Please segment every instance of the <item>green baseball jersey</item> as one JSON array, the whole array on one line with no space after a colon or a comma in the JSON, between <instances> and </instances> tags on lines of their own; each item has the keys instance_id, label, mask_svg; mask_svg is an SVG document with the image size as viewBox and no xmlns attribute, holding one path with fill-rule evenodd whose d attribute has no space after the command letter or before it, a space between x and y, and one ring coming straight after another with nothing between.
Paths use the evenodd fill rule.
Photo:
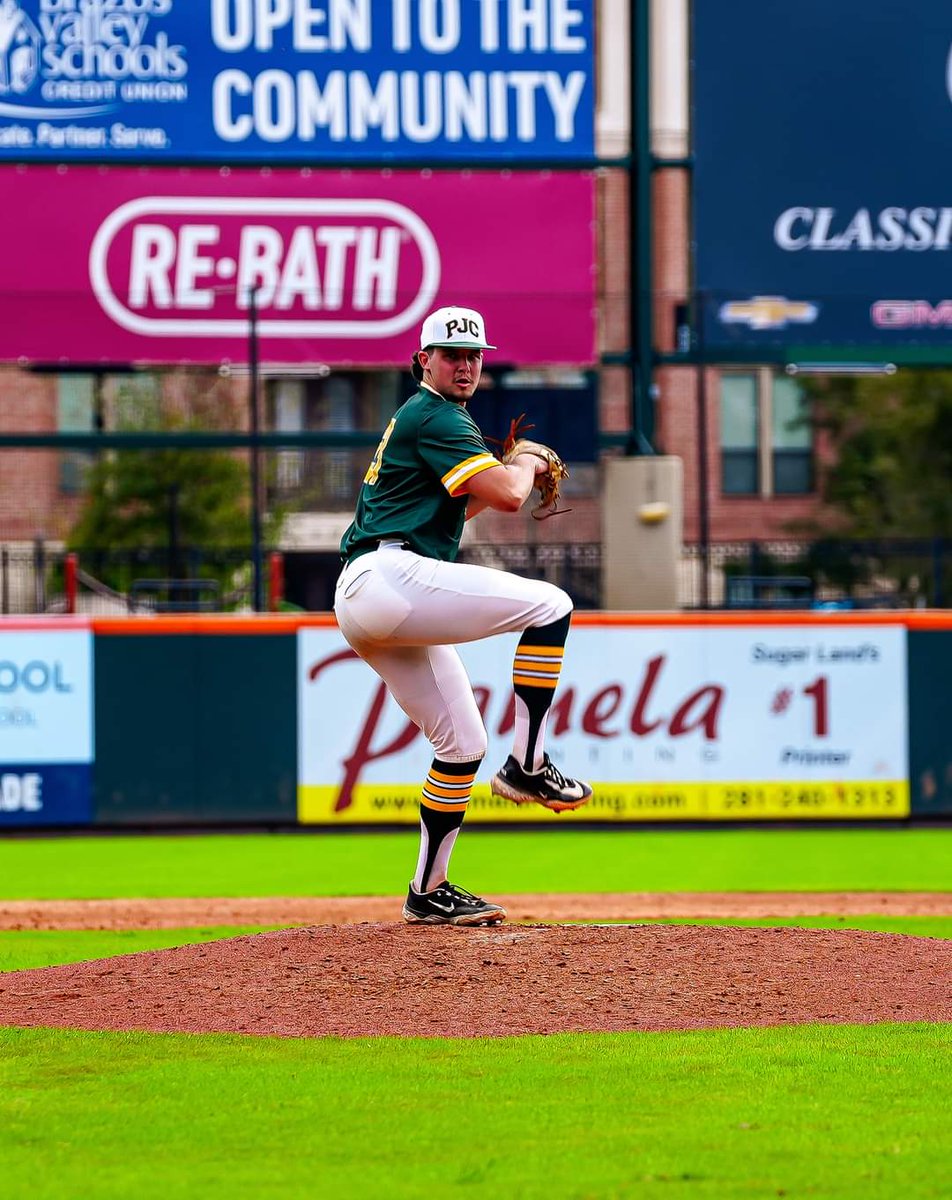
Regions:
<instances>
[{"instance_id":1,"label":"green baseball jersey","mask_svg":"<svg viewBox=\"0 0 952 1200\"><path fill-rule=\"evenodd\" d=\"M383 435L360 488L354 520L341 539L341 555L347 560L374 549L381 539L403 540L418 554L446 561L455 561L463 530L468 496L460 491L471 477L499 463L489 451L481 433L465 406L423 387L397 411Z\"/></svg>"}]
</instances>

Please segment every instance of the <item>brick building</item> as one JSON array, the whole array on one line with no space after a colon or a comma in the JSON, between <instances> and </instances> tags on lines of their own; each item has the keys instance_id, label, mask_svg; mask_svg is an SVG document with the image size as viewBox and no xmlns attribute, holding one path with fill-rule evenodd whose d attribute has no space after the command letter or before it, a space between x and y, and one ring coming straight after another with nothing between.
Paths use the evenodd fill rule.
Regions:
<instances>
[{"instance_id":1,"label":"brick building","mask_svg":"<svg viewBox=\"0 0 952 1200\"><path fill-rule=\"evenodd\" d=\"M676 163L688 154L688 0L655 0L652 10L651 73L651 258L650 305L657 359L651 363L654 451L681 458L684 465L684 540L692 544L700 536L699 455L699 395L706 419L707 512L711 542L790 537L794 526L818 516L816 450L796 380L757 363L729 369L672 363L663 358L679 349L678 313L690 302L690 172ZM472 410L489 435L504 433L504 421L536 401L553 420L536 433L560 444L573 468L567 498L572 514L545 522L487 512L468 530L466 546L487 561L502 544L597 546L602 541L601 486L605 458L623 453L632 422L631 183L629 5L625 0L602 0L596 10L599 92L595 149L603 165L594 167L597 223L596 301L597 361L574 368L487 363L486 385ZM248 376L242 367L96 367L97 347L90 347L89 362L58 370L56 364L0 366L0 430L7 433L59 433L131 428L147 413L146 428L175 412L185 424L207 418L216 429L248 429ZM287 369L267 360L261 364L261 428L288 433L364 434L370 441L411 386L408 373L324 362ZM265 452L266 502L287 511L280 545L289 555L316 556L328 571L370 449L297 447ZM85 450L0 448L0 543L25 545L41 538L62 545L82 504Z\"/></svg>"}]
</instances>

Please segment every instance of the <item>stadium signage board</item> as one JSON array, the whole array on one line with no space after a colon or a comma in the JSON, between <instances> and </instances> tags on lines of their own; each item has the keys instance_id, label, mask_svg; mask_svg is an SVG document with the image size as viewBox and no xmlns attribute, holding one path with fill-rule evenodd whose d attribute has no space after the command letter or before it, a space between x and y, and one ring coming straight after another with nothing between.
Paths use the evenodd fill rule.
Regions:
<instances>
[{"instance_id":1,"label":"stadium signage board","mask_svg":"<svg viewBox=\"0 0 952 1200\"><path fill-rule=\"evenodd\" d=\"M488 772L481 773L466 821L820 820L906 817L909 812L906 697L906 629L896 626L814 625L719 627L679 624L663 630L616 625L575 628L547 729L547 748L558 767L592 781L596 794L586 807L557 817L534 805L516 806L488 794ZM391 699L375 674L349 650L337 630L306 628L298 632L299 816L303 823L416 822L420 790L432 749ZM517 638L499 638L460 646L489 733L488 769L505 760L512 742L511 662Z\"/></svg>"},{"instance_id":2,"label":"stadium signage board","mask_svg":"<svg viewBox=\"0 0 952 1200\"><path fill-rule=\"evenodd\" d=\"M254 301L262 362L407 366L424 314L461 296L484 314L503 362L589 364L595 362L594 176L587 172L505 172L192 170L0 166L0 207L17 236L8 241L0 294L0 360L51 363L245 363Z\"/></svg>"},{"instance_id":3,"label":"stadium signage board","mask_svg":"<svg viewBox=\"0 0 952 1200\"><path fill-rule=\"evenodd\" d=\"M315 0L1 0L0 5L0 157L12 161L120 161L143 158L179 162L337 162L594 159L594 0Z\"/></svg>"},{"instance_id":4,"label":"stadium signage board","mask_svg":"<svg viewBox=\"0 0 952 1200\"><path fill-rule=\"evenodd\" d=\"M952 246L952 201L946 164L952 144L952 8L943 0L923 0L910 8L890 0L804 0L796 5L763 4L760 0L705 0L694 5L694 196L697 286L704 318L700 342L713 353L762 349L782 357L785 347L921 348L922 354L946 352L952 312L948 265Z\"/></svg>"},{"instance_id":5,"label":"stadium signage board","mask_svg":"<svg viewBox=\"0 0 952 1200\"><path fill-rule=\"evenodd\" d=\"M6 628L0 631L0 827L87 824L92 820L91 779L93 757L92 636L90 629L50 630Z\"/></svg>"}]
</instances>

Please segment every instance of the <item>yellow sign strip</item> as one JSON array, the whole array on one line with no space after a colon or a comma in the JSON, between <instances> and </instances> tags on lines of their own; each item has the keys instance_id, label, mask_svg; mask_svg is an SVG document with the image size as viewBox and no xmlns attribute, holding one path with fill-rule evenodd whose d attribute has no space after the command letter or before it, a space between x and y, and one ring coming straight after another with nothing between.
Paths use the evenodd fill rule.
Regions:
<instances>
[{"instance_id":1,"label":"yellow sign strip","mask_svg":"<svg viewBox=\"0 0 952 1200\"><path fill-rule=\"evenodd\" d=\"M465 822L522 823L552 820L560 823L593 822L777 820L900 819L910 815L909 784L904 780L882 781L818 782L614 783L593 783L594 798L578 810L556 814L534 803L520 805L490 794L487 783L476 786L470 799ZM333 785L300 785L298 791L298 818L304 824L418 824L420 793L419 784L362 784L355 787L348 806L336 812L340 791Z\"/></svg>"}]
</instances>

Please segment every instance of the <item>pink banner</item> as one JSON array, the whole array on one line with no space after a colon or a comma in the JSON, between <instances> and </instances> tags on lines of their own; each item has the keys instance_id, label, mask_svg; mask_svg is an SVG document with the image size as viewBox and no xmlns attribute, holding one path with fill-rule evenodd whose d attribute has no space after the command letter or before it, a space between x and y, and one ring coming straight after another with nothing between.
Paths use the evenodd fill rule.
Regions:
<instances>
[{"instance_id":1,"label":"pink banner","mask_svg":"<svg viewBox=\"0 0 952 1200\"><path fill-rule=\"evenodd\" d=\"M414 351L422 318L438 305L459 304L482 310L497 362L591 365L595 357L594 177L589 173L497 172L321 171L0 167L0 210L6 235L0 284L0 360L97 364L247 362L252 295L257 312L261 362L405 365Z\"/></svg>"}]
</instances>

